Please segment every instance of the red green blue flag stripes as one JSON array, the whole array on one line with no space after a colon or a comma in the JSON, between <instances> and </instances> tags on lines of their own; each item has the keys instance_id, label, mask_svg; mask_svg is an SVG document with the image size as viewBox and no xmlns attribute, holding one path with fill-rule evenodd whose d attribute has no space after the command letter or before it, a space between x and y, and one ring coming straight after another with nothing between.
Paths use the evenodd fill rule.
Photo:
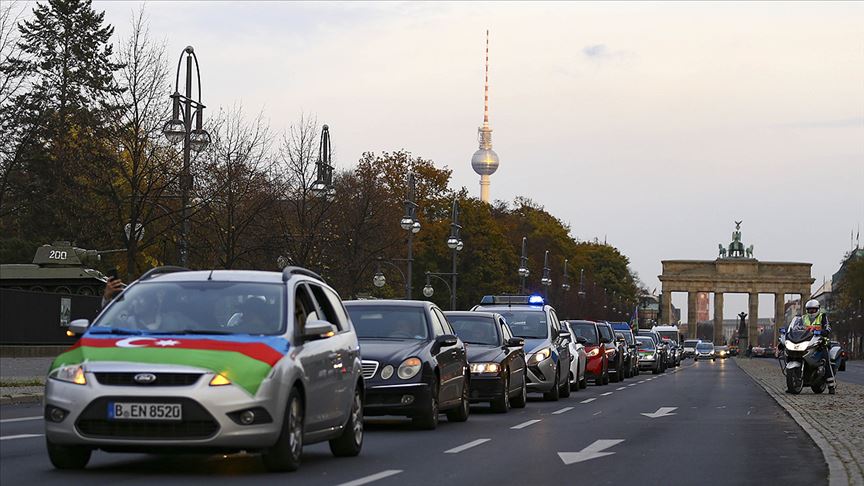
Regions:
<instances>
[{"instance_id":1,"label":"red green blue flag stripes","mask_svg":"<svg viewBox=\"0 0 864 486\"><path fill-rule=\"evenodd\" d=\"M51 370L63 366L96 362L120 362L150 364L178 365L202 368L222 375L252 395L256 394L262 382L276 363L288 352L289 344L285 338L270 336L209 336L205 338L191 338L185 335L148 335L122 336L87 333L74 345L54 360Z\"/></svg>"}]
</instances>

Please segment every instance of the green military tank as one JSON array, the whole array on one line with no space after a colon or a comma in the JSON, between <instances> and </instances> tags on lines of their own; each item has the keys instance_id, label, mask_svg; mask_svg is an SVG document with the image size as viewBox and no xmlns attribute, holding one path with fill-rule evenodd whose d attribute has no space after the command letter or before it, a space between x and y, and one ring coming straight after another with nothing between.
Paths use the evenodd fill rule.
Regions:
<instances>
[{"instance_id":1,"label":"green military tank","mask_svg":"<svg viewBox=\"0 0 864 486\"><path fill-rule=\"evenodd\" d=\"M106 276L97 270L86 267L82 260L87 257L98 258L98 252L75 247L68 241L57 241L52 244L39 246L31 264L0 264L0 288L68 294L89 295L98 295L107 280Z\"/></svg>"}]
</instances>

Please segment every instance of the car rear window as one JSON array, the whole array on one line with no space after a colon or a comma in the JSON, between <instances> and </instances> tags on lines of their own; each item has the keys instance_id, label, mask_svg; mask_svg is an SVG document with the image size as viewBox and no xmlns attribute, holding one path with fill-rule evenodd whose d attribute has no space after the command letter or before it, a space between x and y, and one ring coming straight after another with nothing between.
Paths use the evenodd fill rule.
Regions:
<instances>
[{"instance_id":1,"label":"car rear window","mask_svg":"<svg viewBox=\"0 0 864 486\"><path fill-rule=\"evenodd\" d=\"M449 315L447 318L456 335L464 342L469 344L492 345L499 345L501 342L498 335L498 325L493 318L482 316L455 316Z\"/></svg>"},{"instance_id":2,"label":"car rear window","mask_svg":"<svg viewBox=\"0 0 864 486\"><path fill-rule=\"evenodd\" d=\"M393 306L352 306L348 305L347 309L359 339L410 339L423 340L428 339L429 333L425 310L421 307Z\"/></svg>"}]
</instances>

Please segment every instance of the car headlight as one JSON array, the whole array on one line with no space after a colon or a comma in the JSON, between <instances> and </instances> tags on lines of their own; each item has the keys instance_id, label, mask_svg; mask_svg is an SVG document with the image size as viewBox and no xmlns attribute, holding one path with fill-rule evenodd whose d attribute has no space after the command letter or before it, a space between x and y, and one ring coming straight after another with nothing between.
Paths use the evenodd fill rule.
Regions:
<instances>
[{"instance_id":1,"label":"car headlight","mask_svg":"<svg viewBox=\"0 0 864 486\"><path fill-rule=\"evenodd\" d=\"M599 348L594 348L586 353L587 358L588 357L592 357L596 356L600 354L600 352Z\"/></svg>"},{"instance_id":2,"label":"car headlight","mask_svg":"<svg viewBox=\"0 0 864 486\"><path fill-rule=\"evenodd\" d=\"M208 385L213 386L219 386L230 385L231 381L227 377L222 374L215 374Z\"/></svg>"},{"instance_id":3,"label":"car headlight","mask_svg":"<svg viewBox=\"0 0 864 486\"><path fill-rule=\"evenodd\" d=\"M412 357L403 361L400 365L397 370L397 376L402 379L409 379L415 376L421 371L422 363L420 359L416 357Z\"/></svg>"},{"instance_id":4,"label":"car headlight","mask_svg":"<svg viewBox=\"0 0 864 486\"><path fill-rule=\"evenodd\" d=\"M608 348L604 351L608 354L611 354L616 352L618 350L615 348Z\"/></svg>"},{"instance_id":5,"label":"car headlight","mask_svg":"<svg viewBox=\"0 0 864 486\"><path fill-rule=\"evenodd\" d=\"M497 363L470 363L470 369L471 373L498 373L502 367Z\"/></svg>"},{"instance_id":6,"label":"car headlight","mask_svg":"<svg viewBox=\"0 0 864 486\"><path fill-rule=\"evenodd\" d=\"M55 379L57 380L80 385L86 385L87 383L83 367L80 365L73 365L69 366L63 366L54 370L49 374L49 378Z\"/></svg>"},{"instance_id":7,"label":"car headlight","mask_svg":"<svg viewBox=\"0 0 864 486\"><path fill-rule=\"evenodd\" d=\"M533 354L529 360L529 364L538 364L543 361L547 359L551 356L552 352L551 353L551 348L547 347L540 350Z\"/></svg>"}]
</instances>

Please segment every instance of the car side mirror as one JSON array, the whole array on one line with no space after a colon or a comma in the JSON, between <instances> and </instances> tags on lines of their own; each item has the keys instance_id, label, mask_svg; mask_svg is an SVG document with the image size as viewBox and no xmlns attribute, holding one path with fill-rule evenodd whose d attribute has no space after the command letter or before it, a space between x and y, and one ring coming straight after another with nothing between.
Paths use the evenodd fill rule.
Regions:
<instances>
[{"instance_id":1,"label":"car side mirror","mask_svg":"<svg viewBox=\"0 0 864 486\"><path fill-rule=\"evenodd\" d=\"M507 340L505 344L508 347L524 347L524 338L516 337L512 337Z\"/></svg>"},{"instance_id":2,"label":"car side mirror","mask_svg":"<svg viewBox=\"0 0 864 486\"><path fill-rule=\"evenodd\" d=\"M307 341L329 338L336 334L338 328L326 321L320 320L308 320L305 325L303 330L302 337Z\"/></svg>"},{"instance_id":3,"label":"car side mirror","mask_svg":"<svg viewBox=\"0 0 864 486\"><path fill-rule=\"evenodd\" d=\"M72 335L80 336L86 332L90 325L89 319L75 319L77 320L72 320L69 324L67 333L72 333Z\"/></svg>"},{"instance_id":4,"label":"car side mirror","mask_svg":"<svg viewBox=\"0 0 864 486\"><path fill-rule=\"evenodd\" d=\"M576 339L576 341L577 343L585 345L587 343L587 339L585 337L581 336L577 336Z\"/></svg>"},{"instance_id":5,"label":"car side mirror","mask_svg":"<svg viewBox=\"0 0 864 486\"><path fill-rule=\"evenodd\" d=\"M453 335L446 334L437 337L435 341L440 347L451 346L458 344L458 340L457 336Z\"/></svg>"}]
</instances>

